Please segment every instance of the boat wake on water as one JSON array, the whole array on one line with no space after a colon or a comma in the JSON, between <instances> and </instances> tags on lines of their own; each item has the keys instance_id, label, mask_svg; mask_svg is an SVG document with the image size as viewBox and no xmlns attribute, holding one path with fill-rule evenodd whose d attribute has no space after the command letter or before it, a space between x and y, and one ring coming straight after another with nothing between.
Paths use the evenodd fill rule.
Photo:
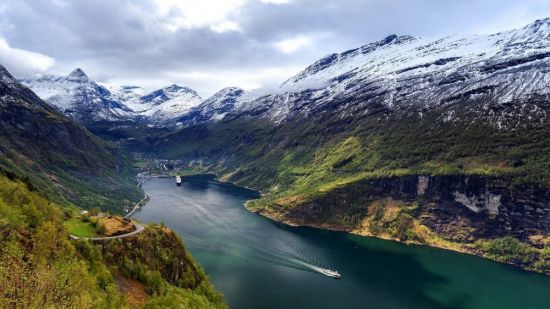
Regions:
<instances>
[{"instance_id":1,"label":"boat wake on water","mask_svg":"<svg viewBox=\"0 0 550 309\"><path fill-rule=\"evenodd\" d=\"M332 278L340 279L341 275L337 271L317 266L301 261L294 259L290 259L294 262L307 268L316 272Z\"/></svg>"},{"instance_id":2,"label":"boat wake on water","mask_svg":"<svg viewBox=\"0 0 550 309\"><path fill-rule=\"evenodd\" d=\"M261 246L255 248L256 253L253 257L247 256L250 258L271 264L277 264L292 268L299 270L303 270L306 269L332 278L339 279L341 278L340 272L315 265L304 261L299 257L297 256L297 252L291 252L296 251L282 241L279 241L279 250L277 253L267 250L263 250Z\"/></svg>"},{"instance_id":3,"label":"boat wake on water","mask_svg":"<svg viewBox=\"0 0 550 309\"><path fill-rule=\"evenodd\" d=\"M277 242L279 251L277 255L272 252L267 250L261 250L259 245L256 249L258 253L262 253L266 255L264 261L268 261L282 264L288 267L299 269L305 269L331 277L336 279L340 279L342 277L338 271L325 268L303 261L303 257L298 257L298 255L302 255L299 249L290 247L285 241L279 239Z\"/></svg>"},{"instance_id":4,"label":"boat wake on water","mask_svg":"<svg viewBox=\"0 0 550 309\"><path fill-rule=\"evenodd\" d=\"M238 250L233 250L229 247L222 247L218 244L213 246L207 242L201 241L193 242L193 239L188 239L188 242L192 242L194 246L201 247L206 250L213 251L229 256L237 257L245 259L252 259L266 263L279 265L300 270L306 270L321 274L332 278L341 279L341 274L337 271L315 265L303 260L316 260L312 257L308 256L307 251L301 248L297 248L290 245L291 240L284 238L270 239L270 245L276 250L270 250L265 248L264 243L259 242L256 238L249 235L244 236L239 232L242 228L230 220L223 220L224 216L215 215L209 207L201 205L201 203L193 203L192 207L195 211L194 219L199 222L209 223L213 223L227 232L226 236L235 239L234 244L245 243L249 245L254 244L253 254L241 252Z\"/></svg>"}]
</instances>

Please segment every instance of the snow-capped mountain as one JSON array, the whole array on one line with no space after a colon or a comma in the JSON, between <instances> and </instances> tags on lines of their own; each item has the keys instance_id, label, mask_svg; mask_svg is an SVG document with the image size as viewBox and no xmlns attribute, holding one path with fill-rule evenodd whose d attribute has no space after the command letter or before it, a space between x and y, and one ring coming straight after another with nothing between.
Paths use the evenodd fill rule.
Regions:
<instances>
[{"instance_id":1,"label":"snow-capped mountain","mask_svg":"<svg viewBox=\"0 0 550 309\"><path fill-rule=\"evenodd\" d=\"M120 102L131 102L136 101L142 96L147 93L147 90L139 86L132 86L134 85L126 86L118 86L106 83L100 84L110 91L112 98Z\"/></svg>"},{"instance_id":2,"label":"snow-capped mountain","mask_svg":"<svg viewBox=\"0 0 550 309\"><path fill-rule=\"evenodd\" d=\"M178 86L174 84L170 86L147 93L146 93L141 96L129 99L123 102L136 113L149 119L154 122L161 122L174 119L187 113L194 107L198 106L202 101L201 97L193 90L187 87Z\"/></svg>"},{"instance_id":3,"label":"snow-capped mountain","mask_svg":"<svg viewBox=\"0 0 550 309\"><path fill-rule=\"evenodd\" d=\"M61 111L72 118L86 123L100 121L144 121L162 125L188 112L194 107L200 104L202 100L198 94L190 88L174 85L149 92L145 89L138 86L116 86L108 84L99 84L90 79L81 69L77 69L66 76L57 76L49 75L33 79L22 80L21 82L32 90L41 98L56 107Z\"/></svg>"},{"instance_id":4,"label":"snow-capped mountain","mask_svg":"<svg viewBox=\"0 0 550 309\"><path fill-rule=\"evenodd\" d=\"M382 40L347 51L326 56L285 82L271 94L254 97L237 88L226 88L205 101L192 89L175 85L149 92L137 86L114 87L109 85L102 86L90 80L82 70L78 69L63 77L47 76L23 82L45 100L77 119L108 120L130 119L163 126L176 124L183 126L220 120L225 117L265 117L276 123L295 117L313 117L328 111L340 117L369 114L376 110L396 111L413 109L420 115L428 111L443 109L441 117L446 121L455 121L458 116L455 107L473 104L489 118L496 127L523 125L519 122L509 123L518 114L525 115L534 123L546 117L545 111L530 103L536 96L550 96L550 19L543 19L519 29L488 35L457 35L436 39L392 35Z\"/></svg>"},{"instance_id":5,"label":"snow-capped mountain","mask_svg":"<svg viewBox=\"0 0 550 309\"><path fill-rule=\"evenodd\" d=\"M374 109L401 110L412 108L422 111L448 107L458 103L462 105L478 101L480 108L492 104L504 105L515 102L514 106L522 108L521 113L528 113L534 122L547 115L543 111L525 103L537 96L550 95L550 19L537 21L520 29L489 35L450 36L435 40L431 39L392 35L383 40L337 54L332 54L318 61L282 84L279 92L243 103L235 112L268 118L277 123L294 116L307 117L328 109L337 111L340 116L366 114ZM493 124L501 126L510 115L503 110L493 116ZM445 116L449 122L453 120L452 110Z\"/></svg>"},{"instance_id":6,"label":"snow-capped mountain","mask_svg":"<svg viewBox=\"0 0 550 309\"><path fill-rule=\"evenodd\" d=\"M66 76L57 76L49 75L33 79L22 80L21 83L31 89L41 98L59 109L60 111L74 119L85 122L92 121L129 119L133 117L133 111L123 104L113 99L110 92L104 87L99 85L90 79L79 67Z\"/></svg>"},{"instance_id":7,"label":"snow-capped mountain","mask_svg":"<svg viewBox=\"0 0 550 309\"><path fill-rule=\"evenodd\" d=\"M44 102L33 92L18 82L8 71L4 66L0 64L0 107L6 108L11 104L10 101L15 101L26 108L34 109L37 108L45 110L48 112L58 113L51 105ZM16 100L12 98L18 98Z\"/></svg>"},{"instance_id":8,"label":"snow-capped mountain","mask_svg":"<svg viewBox=\"0 0 550 309\"><path fill-rule=\"evenodd\" d=\"M196 107L182 116L176 119L177 125L181 126L185 126L202 123L213 122L223 119L227 114L235 110L238 105L245 94L244 90L236 87L228 87L219 91Z\"/></svg>"}]
</instances>

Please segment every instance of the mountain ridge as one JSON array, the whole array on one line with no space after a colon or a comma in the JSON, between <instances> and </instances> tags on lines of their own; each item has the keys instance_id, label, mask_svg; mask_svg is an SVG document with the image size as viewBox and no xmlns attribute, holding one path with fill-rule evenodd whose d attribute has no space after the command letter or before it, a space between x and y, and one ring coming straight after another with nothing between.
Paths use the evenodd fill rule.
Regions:
<instances>
[{"instance_id":1,"label":"mountain ridge","mask_svg":"<svg viewBox=\"0 0 550 309\"><path fill-rule=\"evenodd\" d=\"M0 136L2 140L0 147L0 169L16 178L24 179L47 197L61 204L76 204L84 209L98 206L121 213L124 205L131 205L133 201L139 199L140 191L135 185L135 180L127 160L117 148L100 140L80 125L67 118L50 105L43 101L32 91L15 80L7 70L0 65Z\"/></svg>"},{"instance_id":2,"label":"mountain ridge","mask_svg":"<svg viewBox=\"0 0 550 309\"><path fill-rule=\"evenodd\" d=\"M515 30L485 36L452 36L437 40L411 39L403 44L376 44L371 52L363 54L358 49L334 60L317 62L292 78L271 94L241 101L219 121L193 124L176 131L132 142L128 147L133 150L144 149L157 157L181 160L182 164L218 174L223 179L264 192L262 198L248 203L248 209L281 222L318 227L435 246L471 253L539 272L550 273L549 246L536 241L550 236L550 224L547 219L550 182L550 39L550 20L543 20ZM521 253L507 251L503 244L526 251ZM422 195L423 189L432 192L429 197Z\"/></svg>"},{"instance_id":3,"label":"mountain ridge","mask_svg":"<svg viewBox=\"0 0 550 309\"><path fill-rule=\"evenodd\" d=\"M21 80L22 83L37 93L38 96L72 118L89 126L93 126L95 122L109 121L114 123L129 121L138 123L145 122L157 125L169 125L170 120L177 118L202 102L200 96L192 89L174 84L155 90L149 91L137 86L123 86L117 87L107 84L100 84L90 79L82 69L77 68L65 76L46 75L38 78Z\"/></svg>"},{"instance_id":4,"label":"mountain ridge","mask_svg":"<svg viewBox=\"0 0 550 309\"><path fill-rule=\"evenodd\" d=\"M550 68L548 59L550 50L550 19L537 21L522 28L491 35L448 36L437 40L393 35L377 42L322 58L282 84L276 93L250 100L229 116L236 116L249 114L270 119L276 123L283 121L288 117L307 117L331 106L340 109L341 114L369 111L369 105L382 106L390 110L413 109L420 113L425 109L445 108L459 101L474 101L481 97L499 104L507 104L515 101L528 102L533 94L545 96L549 94L547 86L550 82L550 76L546 73ZM347 102L338 106L332 104L335 100ZM534 112L533 117L541 117ZM496 126L504 124L495 122Z\"/></svg>"}]
</instances>

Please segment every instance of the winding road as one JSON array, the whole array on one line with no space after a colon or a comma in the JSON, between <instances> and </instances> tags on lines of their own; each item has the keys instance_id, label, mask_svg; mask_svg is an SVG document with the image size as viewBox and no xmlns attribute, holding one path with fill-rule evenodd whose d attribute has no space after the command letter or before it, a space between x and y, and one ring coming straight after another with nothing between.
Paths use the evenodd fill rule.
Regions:
<instances>
[{"instance_id":1,"label":"winding road","mask_svg":"<svg viewBox=\"0 0 550 309\"><path fill-rule=\"evenodd\" d=\"M128 218L134 214L139 208L141 203L142 203L149 197L147 196L149 195L145 194L144 198L134 206L134 207L129 213L124 216L124 218Z\"/></svg>"},{"instance_id":2,"label":"winding road","mask_svg":"<svg viewBox=\"0 0 550 309\"><path fill-rule=\"evenodd\" d=\"M133 223L135 230L129 233L114 236L98 237L80 237L72 235L69 235L71 239L83 239L87 240L98 241L116 239L125 238L131 236L132 236L141 232L145 229L143 225L137 223ZM136 204L132 210L124 216L124 218L128 218L134 214L139 208L142 203L148 199L148 195L146 194L145 194L144 198ZM138 180L138 187L141 186L142 182Z\"/></svg>"},{"instance_id":3,"label":"winding road","mask_svg":"<svg viewBox=\"0 0 550 309\"><path fill-rule=\"evenodd\" d=\"M132 232L120 235L103 237L77 237L79 236L70 235L71 239L82 239L95 241L99 241L115 239L124 238L131 236L132 236L141 232L144 230L144 226L140 224L136 223L134 223L134 225L136 229Z\"/></svg>"}]
</instances>

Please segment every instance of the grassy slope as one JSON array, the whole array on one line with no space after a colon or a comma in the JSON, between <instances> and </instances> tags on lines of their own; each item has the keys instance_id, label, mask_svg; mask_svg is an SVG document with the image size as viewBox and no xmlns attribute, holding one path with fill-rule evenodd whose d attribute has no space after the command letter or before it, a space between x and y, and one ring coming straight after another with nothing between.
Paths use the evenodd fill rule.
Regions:
<instances>
[{"instance_id":1,"label":"grassy slope","mask_svg":"<svg viewBox=\"0 0 550 309\"><path fill-rule=\"evenodd\" d=\"M210 163L210 170L226 176L225 179L259 189L265 194L262 199L249 203L248 207L276 218L287 211L283 208L297 207L309 201L315 201L338 188L345 188L363 180L391 176L416 175L462 175L505 176L517 183L532 183L550 188L550 124L547 118L544 123L518 122L511 124L512 129L500 130L489 124L486 117L471 121L466 115L477 112L466 105L454 122L441 122L441 111L435 112L424 111L422 118L416 113L388 114L373 113L365 116L345 118L329 114L304 121L300 119L275 126L267 121L255 119L235 119L212 125L191 127L159 138L149 146L159 157L186 160L201 160ZM514 263L533 270L548 272L548 248L538 249L509 238L481 242L472 247L465 247L460 243L447 241L432 232L415 220L406 230L424 239L420 241L412 237L408 240L481 255L499 261ZM377 234L365 229L356 232L360 234L402 240L395 232L395 221L408 222L403 216L386 222L384 230ZM541 108L549 111L548 104L542 103Z\"/></svg>"},{"instance_id":2,"label":"grassy slope","mask_svg":"<svg viewBox=\"0 0 550 309\"><path fill-rule=\"evenodd\" d=\"M4 68L0 66L0 138L0 170L25 181L50 199L62 204L72 203L85 208L101 207L106 210L121 211L123 205L139 200L142 192L136 187L135 174L128 159L113 145L103 142L80 125L70 120L35 95L32 91L18 83Z\"/></svg>"},{"instance_id":3,"label":"grassy slope","mask_svg":"<svg viewBox=\"0 0 550 309\"><path fill-rule=\"evenodd\" d=\"M97 229L93 223L89 221L87 222L82 220L82 218L71 218L65 221L64 223L67 230L70 234L79 237L94 237L98 235Z\"/></svg>"},{"instance_id":4,"label":"grassy slope","mask_svg":"<svg viewBox=\"0 0 550 309\"><path fill-rule=\"evenodd\" d=\"M149 296L144 306L148 308L226 308L221 295L214 290L201 269L197 266L178 238L170 231L162 227L149 227L136 238L130 238L126 241L119 240L95 245L86 241L69 241L68 233L63 224L64 217L72 213L67 209L63 211L57 206L28 189L26 184L0 176L0 307L35 308L127 308L128 304L124 295L118 291L114 277L122 275L133 279L144 286ZM173 272L175 264L184 271L178 276L174 276Z\"/></svg>"},{"instance_id":5,"label":"grassy slope","mask_svg":"<svg viewBox=\"0 0 550 309\"><path fill-rule=\"evenodd\" d=\"M24 181L50 199L63 205L72 204L87 209L98 207L106 211L121 212L123 205L131 205L138 201L142 195L141 190L136 187L135 172L131 169L129 159L120 154L111 146L104 144L105 148L115 154L105 153L96 154L92 160L86 158L88 154L82 158L72 158L66 154L58 154L49 147L42 148L31 141L19 141L23 144L30 144L23 153L8 144L4 144L0 149L5 156L0 156L0 170ZM85 147L79 150L83 152L88 151Z\"/></svg>"},{"instance_id":6,"label":"grassy slope","mask_svg":"<svg viewBox=\"0 0 550 309\"><path fill-rule=\"evenodd\" d=\"M177 133L159 138L151 149L160 157L191 160L200 159L211 162L220 173L238 171L231 179L258 188L267 193L266 200L298 195L304 197L328 191L337 186L363 179L395 175L418 174L446 175L461 174L490 175L513 175L516 182L533 182L550 187L550 126L546 123L540 126L508 131L501 131L482 123L444 123L436 119L437 115L426 114L422 119L414 116L395 115L384 118L374 115L348 119L342 119L333 115L305 122L300 121L290 122L277 127L260 120L240 120L225 122L216 125L187 128Z\"/></svg>"}]
</instances>

